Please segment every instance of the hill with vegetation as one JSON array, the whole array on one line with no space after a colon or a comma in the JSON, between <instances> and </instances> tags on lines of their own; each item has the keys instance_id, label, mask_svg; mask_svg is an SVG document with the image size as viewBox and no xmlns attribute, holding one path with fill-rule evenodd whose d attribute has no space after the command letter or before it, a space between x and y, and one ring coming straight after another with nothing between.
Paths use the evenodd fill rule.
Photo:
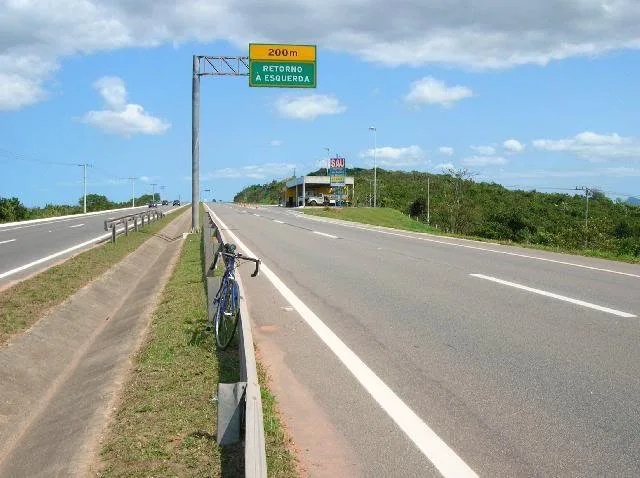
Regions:
<instances>
[{"instance_id":1,"label":"hill with vegetation","mask_svg":"<svg viewBox=\"0 0 640 478\"><path fill-rule=\"evenodd\" d=\"M275 181L275 180L270 183L259 185L250 185L234 196L234 202L243 203L274 204L278 204L283 196L282 192L285 185L285 181Z\"/></svg>"},{"instance_id":2,"label":"hill with vegetation","mask_svg":"<svg viewBox=\"0 0 640 478\"><path fill-rule=\"evenodd\" d=\"M379 168L377 172L378 184L378 206L396 209L420 221L445 232L498 240L506 240L524 244L533 244L574 251L586 248L623 256L640 257L640 207L620 201L613 201L601 192L591 193L588 203L588 220L585 221L587 202L583 191L568 193L548 193L536 191L510 190L496 183L476 182L467 170L449 170L442 174L418 172L389 171ZM274 181L268 184L251 186L236 195L236 199L245 197L246 202L277 204L282 195L283 182ZM359 168L348 169L347 174L355 178L355 206L369 206L372 192L373 171ZM326 175L324 168L309 175Z\"/></svg>"}]
</instances>

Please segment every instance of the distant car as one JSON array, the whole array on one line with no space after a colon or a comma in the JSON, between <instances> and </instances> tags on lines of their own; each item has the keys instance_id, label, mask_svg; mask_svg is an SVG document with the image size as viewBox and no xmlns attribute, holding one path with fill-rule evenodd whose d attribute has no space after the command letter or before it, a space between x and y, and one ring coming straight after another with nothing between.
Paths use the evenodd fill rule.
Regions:
<instances>
[{"instance_id":1,"label":"distant car","mask_svg":"<svg viewBox=\"0 0 640 478\"><path fill-rule=\"evenodd\" d=\"M162 205L165 206L169 204L169 201L167 200L162 200Z\"/></svg>"},{"instance_id":2,"label":"distant car","mask_svg":"<svg viewBox=\"0 0 640 478\"><path fill-rule=\"evenodd\" d=\"M158 206L157 202L152 200L152 201L149 202L148 205L149 208L153 208Z\"/></svg>"},{"instance_id":3,"label":"distant car","mask_svg":"<svg viewBox=\"0 0 640 478\"><path fill-rule=\"evenodd\" d=\"M173 202L173 206L180 206L180 200L174 200Z\"/></svg>"}]
</instances>

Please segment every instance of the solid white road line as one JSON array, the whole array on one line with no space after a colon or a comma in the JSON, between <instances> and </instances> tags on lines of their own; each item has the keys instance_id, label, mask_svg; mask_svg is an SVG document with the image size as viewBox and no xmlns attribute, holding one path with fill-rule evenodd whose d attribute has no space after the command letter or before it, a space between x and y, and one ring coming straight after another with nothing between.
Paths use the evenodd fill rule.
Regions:
<instances>
[{"instance_id":1,"label":"solid white road line","mask_svg":"<svg viewBox=\"0 0 640 478\"><path fill-rule=\"evenodd\" d=\"M277 223L284 224L284 222L279 220L274 219L273 221Z\"/></svg>"},{"instance_id":2,"label":"solid white road line","mask_svg":"<svg viewBox=\"0 0 640 478\"><path fill-rule=\"evenodd\" d=\"M640 279L640 274L636 274L591 266L581 264L518 253L462 244L413 235L398 233L380 229L375 226L368 227L346 224L336 221L297 213L296 216L311 220L326 222L345 227L376 232L384 234L441 244L455 247L459 247L512 256L564 265L603 272L626 276ZM470 242L477 242L472 240L459 238L458 240L462 240ZM415 233L422 234L428 235L428 233Z\"/></svg>"},{"instance_id":3,"label":"solid white road line","mask_svg":"<svg viewBox=\"0 0 640 478\"><path fill-rule=\"evenodd\" d=\"M2 273L0 273L0 279L3 279L17 273L43 263L47 261L63 255L86 246L94 244L111 236L111 233L107 233L84 242L42 258ZM121 229L117 231L122 231L125 229Z\"/></svg>"},{"instance_id":4,"label":"solid white road line","mask_svg":"<svg viewBox=\"0 0 640 478\"><path fill-rule=\"evenodd\" d=\"M4 244L9 243L16 241L16 239L12 239L8 240L0 241L0 244Z\"/></svg>"},{"instance_id":5,"label":"solid white road line","mask_svg":"<svg viewBox=\"0 0 640 478\"><path fill-rule=\"evenodd\" d=\"M30 224L3 229L0 229L0 232L7 232L20 229L36 227L40 226L49 225L54 223L58 223L71 221L79 219L74 217L75 218L62 219L46 222L41 222L33 224Z\"/></svg>"},{"instance_id":6,"label":"solid white road line","mask_svg":"<svg viewBox=\"0 0 640 478\"><path fill-rule=\"evenodd\" d=\"M144 206L138 206L134 208L129 207L93 212L68 215L21 221L12 222L0 224L0 230L8 230L3 228L18 226L17 228L31 227L34 225L38 225L47 224L53 222L76 220L85 217L112 213L118 211L124 211L138 209L142 208Z\"/></svg>"},{"instance_id":7,"label":"solid white road line","mask_svg":"<svg viewBox=\"0 0 640 478\"><path fill-rule=\"evenodd\" d=\"M443 476L452 478L477 477L476 473L414 412L329 328L263 263L260 268L264 274L307 323L318 336L334 353L373 398L398 426L415 444L418 448L433 464ZM227 227L209 207L205 205L219 225L237 246L250 256L256 256Z\"/></svg>"},{"instance_id":8,"label":"solid white road line","mask_svg":"<svg viewBox=\"0 0 640 478\"><path fill-rule=\"evenodd\" d=\"M470 276L498 283L504 285L516 288L537 294L571 303L607 313L626 318L634 318L636 315L587 302L538 289L533 288L482 274L470 274Z\"/></svg>"},{"instance_id":9,"label":"solid white road line","mask_svg":"<svg viewBox=\"0 0 640 478\"><path fill-rule=\"evenodd\" d=\"M316 234L320 235L334 239L336 239L339 237L334 235L333 235L317 231L313 231L314 234Z\"/></svg>"},{"instance_id":10,"label":"solid white road line","mask_svg":"<svg viewBox=\"0 0 640 478\"><path fill-rule=\"evenodd\" d=\"M80 224L69 226L69 228L75 228L84 226L84 223L83 223L81 224Z\"/></svg>"}]
</instances>

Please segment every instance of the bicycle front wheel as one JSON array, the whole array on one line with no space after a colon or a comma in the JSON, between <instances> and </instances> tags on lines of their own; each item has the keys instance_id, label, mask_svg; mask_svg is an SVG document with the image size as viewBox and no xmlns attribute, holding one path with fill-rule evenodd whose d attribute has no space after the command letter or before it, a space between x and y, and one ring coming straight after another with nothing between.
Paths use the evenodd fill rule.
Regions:
<instances>
[{"instance_id":1,"label":"bicycle front wheel","mask_svg":"<svg viewBox=\"0 0 640 478\"><path fill-rule=\"evenodd\" d=\"M236 280L229 280L229 281L221 296L216 315L215 328L217 346L221 349L226 349L232 340L236 329L240 312L239 301L239 289Z\"/></svg>"}]
</instances>

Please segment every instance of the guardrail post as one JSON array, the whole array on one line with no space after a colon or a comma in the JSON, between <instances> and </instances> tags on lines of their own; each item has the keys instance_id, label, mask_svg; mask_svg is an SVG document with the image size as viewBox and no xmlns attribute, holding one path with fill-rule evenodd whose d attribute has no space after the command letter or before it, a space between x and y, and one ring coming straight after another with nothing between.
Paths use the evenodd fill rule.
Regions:
<instances>
[{"instance_id":1,"label":"guardrail post","mask_svg":"<svg viewBox=\"0 0 640 478\"><path fill-rule=\"evenodd\" d=\"M129 230L129 218L126 218L125 221L125 236L128 236Z\"/></svg>"},{"instance_id":2,"label":"guardrail post","mask_svg":"<svg viewBox=\"0 0 640 478\"><path fill-rule=\"evenodd\" d=\"M141 216L141 227L144 228L145 220L145 216L144 212Z\"/></svg>"},{"instance_id":3,"label":"guardrail post","mask_svg":"<svg viewBox=\"0 0 640 478\"><path fill-rule=\"evenodd\" d=\"M106 221L105 219L104 224L104 230L107 231L108 231L107 219Z\"/></svg>"},{"instance_id":4,"label":"guardrail post","mask_svg":"<svg viewBox=\"0 0 640 478\"><path fill-rule=\"evenodd\" d=\"M115 243L116 241L116 225L114 224L112 224L112 243Z\"/></svg>"},{"instance_id":5,"label":"guardrail post","mask_svg":"<svg viewBox=\"0 0 640 478\"><path fill-rule=\"evenodd\" d=\"M134 223L134 228L137 233L139 229L138 224L138 217L136 216L135 215L133 219Z\"/></svg>"}]
</instances>

